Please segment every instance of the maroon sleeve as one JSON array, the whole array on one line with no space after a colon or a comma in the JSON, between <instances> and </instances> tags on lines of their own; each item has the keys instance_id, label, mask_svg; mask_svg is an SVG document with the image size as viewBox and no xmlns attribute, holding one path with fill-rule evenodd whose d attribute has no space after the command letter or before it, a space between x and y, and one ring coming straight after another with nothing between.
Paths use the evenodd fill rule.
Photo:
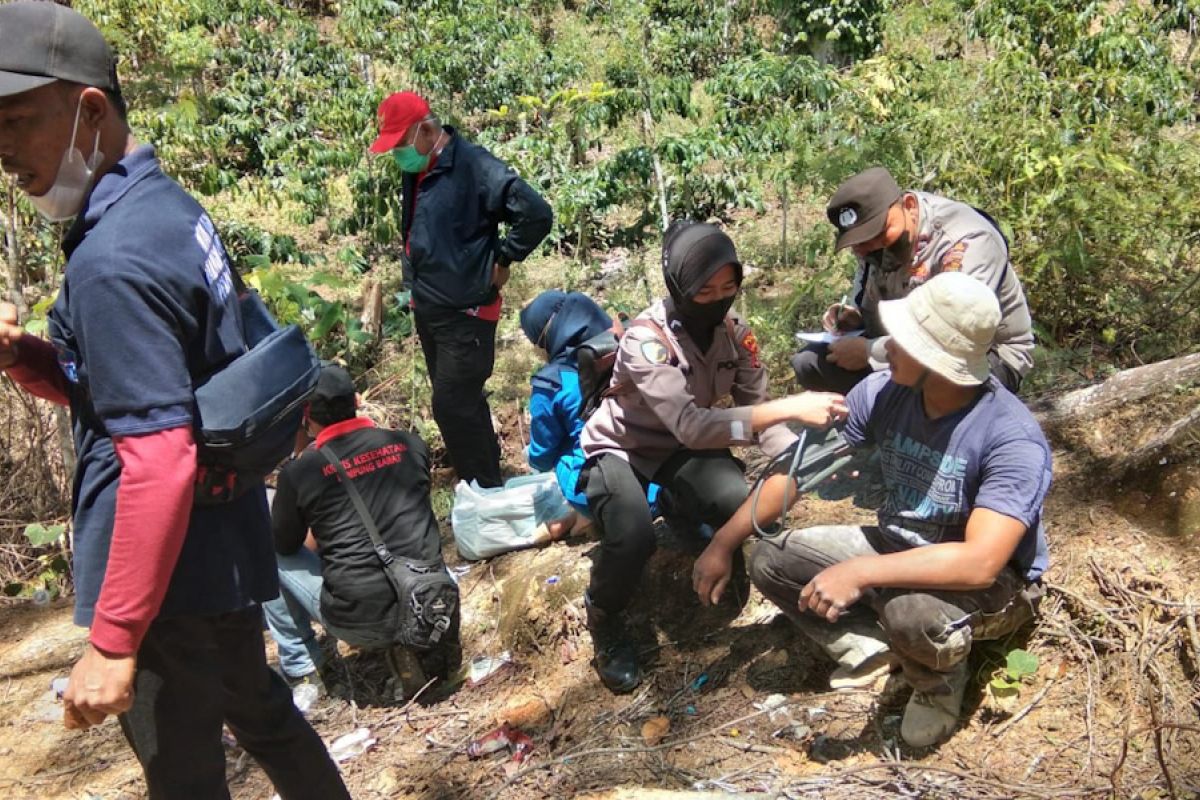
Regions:
<instances>
[{"instance_id":1,"label":"maroon sleeve","mask_svg":"<svg viewBox=\"0 0 1200 800\"><path fill-rule=\"evenodd\" d=\"M183 426L138 436L116 436L113 441L121 467L112 538L106 571L89 637L95 647L111 655L127 655L136 652L147 630L160 609L188 529L196 474L196 449L190 427Z\"/></svg>"},{"instance_id":2,"label":"maroon sleeve","mask_svg":"<svg viewBox=\"0 0 1200 800\"><path fill-rule=\"evenodd\" d=\"M5 371L13 380L31 394L58 404L65 405L69 404L67 381L57 363L57 357L53 346L50 342L26 333L17 343L18 361Z\"/></svg>"}]
</instances>

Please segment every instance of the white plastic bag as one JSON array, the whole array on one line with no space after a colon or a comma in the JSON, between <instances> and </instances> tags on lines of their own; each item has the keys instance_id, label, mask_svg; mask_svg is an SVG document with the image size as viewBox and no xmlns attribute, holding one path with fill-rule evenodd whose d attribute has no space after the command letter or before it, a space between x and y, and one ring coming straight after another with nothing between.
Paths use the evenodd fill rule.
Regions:
<instances>
[{"instance_id":1,"label":"white plastic bag","mask_svg":"<svg viewBox=\"0 0 1200 800\"><path fill-rule=\"evenodd\" d=\"M548 523L570 515L574 512L563 496L554 472L512 478L502 487L481 489L474 480L469 484L461 481L456 485L451 521L457 548L462 557L469 560L478 560L549 541Z\"/></svg>"}]
</instances>

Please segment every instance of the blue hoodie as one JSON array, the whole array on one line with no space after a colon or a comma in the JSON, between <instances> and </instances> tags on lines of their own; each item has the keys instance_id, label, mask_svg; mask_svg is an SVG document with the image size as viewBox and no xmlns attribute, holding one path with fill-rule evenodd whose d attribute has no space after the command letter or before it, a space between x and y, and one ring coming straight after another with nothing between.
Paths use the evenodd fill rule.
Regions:
<instances>
[{"instance_id":1,"label":"blue hoodie","mask_svg":"<svg viewBox=\"0 0 1200 800\"><path fill-rule=\"evenodd\" d=\"M546 350L550 360L532 378L530 441L527 451L530 466L539 471L554 470L564 496L577 509L586 513L586 495L576 490L584 457L578 441L583 426L582 403L575 353L580 344L612 327L612 321L594 301L582 293L548 290L537 297L520 312L520 326L531 343Z\"/></svg>"}]
</instances>

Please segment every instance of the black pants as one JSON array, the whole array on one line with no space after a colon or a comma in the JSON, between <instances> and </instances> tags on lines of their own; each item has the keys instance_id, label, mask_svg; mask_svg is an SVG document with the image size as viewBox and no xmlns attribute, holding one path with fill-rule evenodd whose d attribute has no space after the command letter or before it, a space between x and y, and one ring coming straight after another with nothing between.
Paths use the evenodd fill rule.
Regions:
<instances>
[{"instance_id":1,"label":"black pants","mask_svg":"<svg viewBox=\"0 0 1200 800\"><path fill-rule=\"evenodd\" d=\"M601 531L601 544L593 565L588 593L595 607L614 613L623 610L632 600L645 565L655 550L653 522L644 491L651 480L670 492L675 506L688 510L691 516L716 528L724 524L748 496L748 488L741 467L728 450L684 451L675 455L650 478L640 474L621 458L612 454L603 454L585 470L584 477L588 504Z\"/></svg>"},{"instance_id":2,"label":"black pants","mask_svg":"<svg viewBox=\"0 0 1200 800\"><path fill-rule=\"evenodd\" d=\"M241 611L212 616L175 618L153 622L139 650L133 707L120 717L121 728L143 767L151 800L228 800L221 724L226 722L241 746L258 761L284 800L316 800L350 798L338 771L321 740L294 705L286 682L265 663L261 610L256 606Z\"/></svg>"},{"instance_id":3,"label":"black pants","mask_svg":"<svg viewBox=\"0 0 1200 800\"><path fill-rule=\"evenodd\" d=\"M844 369L827 360L827 347L819 346L806 349L794 355L791 362L799 385L803 390L836 392L843 395L872 373L870 369L852 371ZM989 352L988 356L991 372L1001 384L1015 394L1020 388L1022 376L1002 361L994 350Z\"/></svg>"},{"instance_id":4,"label":"black pants","mask_svg":"<svg viewBox=\"0 0 1200 800\"><path fill-rule=\"evenodd\" d=\"M500 450L483 386L492 373L495 351L496 323L458 312L416 314L415 321L432 384L432 411L444 440L452 464L459 478L465 481L477 480L481 487L502 486L500 471Z\"/></svg>"},{"instance_id":5,"label":"black pants","mask_svg":"<svg viewBox=\"0 0 1200 800\"><path fill-rule=\"evenodd\" d=\"M799 385L802 390L833 392L845 395L857 384L871 374L872 369L854 370L847 370L827 360L828 349L824 345L807 348L795 354L791 362Z\"/></svg>"}]
</instances>

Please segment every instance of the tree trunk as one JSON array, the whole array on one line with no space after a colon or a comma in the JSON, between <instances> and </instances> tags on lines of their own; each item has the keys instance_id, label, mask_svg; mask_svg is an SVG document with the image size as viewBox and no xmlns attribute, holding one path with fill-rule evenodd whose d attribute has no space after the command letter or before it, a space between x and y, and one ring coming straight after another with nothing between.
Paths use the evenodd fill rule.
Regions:
<instances>
[{"instance_id":1,"label":"tree trunk","mask_svg":"<svg viewBox=\"0 0 1200 800\"><path fill-rule=\"evenodd\" d=\"M788 241L788 183L786 177L781 183L781 197L782 219L781 235L782 265L786 270L789 266Z\"/></svg>"},{"instance_id":2,"label":"tree trunk","mask_svg":"<svg viewBox=\"0 0 1200 800\"><path fill-rule=\"evenodd\" d=\"M644 109L642 116L642 131L644 144L650 151L652 155L652 161L658 193L661 219L661 230L665 232L669 224L669 213L662 167L661 162L655 150L651 133L652 129L652 117L649 109Z\"/></svg>"},{"instance_id":3,"label":"tree trunk","mask_svg":"<svg viewBox=\"0 0 1200 800\"><path fill-rule=\"evenodd\" d=\"M364 287L362 296L363 302L363 310L360 320L364 331L374 340L378 340L382 336L383 322L383 301L381 284L377 281L369 281Z\"/></svg>"}]
</instances>

